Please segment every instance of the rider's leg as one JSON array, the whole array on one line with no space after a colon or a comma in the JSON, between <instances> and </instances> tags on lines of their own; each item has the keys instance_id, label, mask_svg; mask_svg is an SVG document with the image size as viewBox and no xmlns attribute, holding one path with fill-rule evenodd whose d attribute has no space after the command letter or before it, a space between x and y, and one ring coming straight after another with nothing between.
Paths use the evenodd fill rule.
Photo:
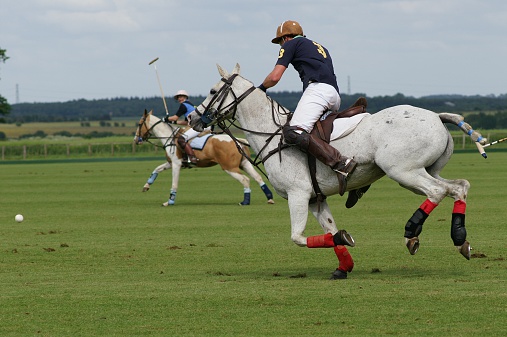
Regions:
<instances>
[{"instance_id":1,"label":"rider's leg","mask_svg":"<svg viewBox=\"0 0 507 337\"><path fill-rule=\"evenodd\" d=\"M193 135L197 132L192 129L190 129L178 137L178 144L183 151L184 153L184 158L186 154L186 158L182 160L187 161L195 164L197 163L197 159L193 150L190 144L190 140L194 138L197 135Z\"/></svg>"},{"instance_id":2,"label":"rider's leg","mask_svg":"<svg viewBox=\"0 0 507 337\"><path fill-rule=\"evenodd\" d=\"M321 83L311 83L305 90L296 108L288 126L284 127L283 131L284 139L287 144L298 146L303 151L309 153L338 173L339 187L339 192L342 196L346 190L347 178L350 173L352 173L356 166L356 162L354 160L341 155L339 151L324 141L310 134L314 126L317 121L327 109L334 111L338 110L340 105L341 99L336 89L327 84Z\"/></svg>"},{"instance_id":3,"label":"rider's leg","mask_svg":"<svg viewBox=\"0 0 507 337\"><path fill-rule=\"evenodd\" d=\"M339 187L339 192L342 196L346 190L348 175L353 172L357 164L354 160L341 155L339 151L324 141L302 130L298 130L294 127L286 126L283 130L284 139L287 144L298 146L303 152L309 153L317 158L318 160L331 167L337 174L340 186Z\"/></svg>"}]
</instances>

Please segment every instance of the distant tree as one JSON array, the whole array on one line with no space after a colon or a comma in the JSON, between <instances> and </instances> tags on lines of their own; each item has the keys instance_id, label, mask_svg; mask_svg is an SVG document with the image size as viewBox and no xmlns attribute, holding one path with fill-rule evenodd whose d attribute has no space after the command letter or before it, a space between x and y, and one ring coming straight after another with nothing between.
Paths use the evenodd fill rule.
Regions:
<instances>
[{"instance_id":1,"label":"distant tree","mask_svg":"<svg viewBox=\"0 0 507 337\"><path fill-rule=\"evenodd\" d=\"M0 115L6 115L10 113L11 107L8 103L6 99L2 96L0 94ZM5 61L9 58L6 54L6 50L0 48L0 63L5 63ZM3 118L0 118L0 122L3 121L4 121Z\"/></svg>"}]
</instances>

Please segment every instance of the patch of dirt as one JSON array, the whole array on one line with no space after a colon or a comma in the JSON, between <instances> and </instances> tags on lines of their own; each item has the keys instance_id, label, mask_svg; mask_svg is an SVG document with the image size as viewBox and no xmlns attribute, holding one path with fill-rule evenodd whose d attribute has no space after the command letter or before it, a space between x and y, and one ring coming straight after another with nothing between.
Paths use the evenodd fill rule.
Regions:
<instances>
[{"instance_id":1,"label":"patch of dirt","mask_svg":"<svg viewBox=\"0 0 507 337\"><path fill-rule=\"evenodd\" d=\"M481 253L473 253L472 255L471 253L471 258L486 258L487 256L485 254Z\"/></svg>"}]
</instances>

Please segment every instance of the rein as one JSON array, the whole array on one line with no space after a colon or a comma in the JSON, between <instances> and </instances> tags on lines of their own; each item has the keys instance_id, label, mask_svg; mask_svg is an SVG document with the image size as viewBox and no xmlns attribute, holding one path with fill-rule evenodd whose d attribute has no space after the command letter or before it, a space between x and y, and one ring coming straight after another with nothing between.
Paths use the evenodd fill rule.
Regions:
<instances>
[{"instance_id":1,"label":"rein","mask_svg":"<svg viewBox=\"0 0 507 337\"><path fill-rule=\"evenodd\" d=\"M292 114L274 101L271 97L267 96L271 103L272 120L278 128L275 132L271 133L246 129L236 124L236 116L237 108L240 102L257 88L252 86L238 97L232 89L232 83L238 74L233 74L228 79L222 78L221 80L225 83L218 91L214 93L208 105L204 107L202 114L196 107L195 111L200 117L205 127L214 120L217 120L216 124L228 135L233 139L239 152L254 166L261 171L266 178L268 178L265 172L258 166L262 163L263 165L267 159L278 152L281 162L281 150L291 146L283 143L283 136L281 132L284 125L280 122L280 115L286 115L288 116ZM242 131L258 135L268 136L265 144L257 154L256 158L253 160L245 152L240 144L244 144L231 133L230 129L231 125ZM262 155L275 136L281 136L279 143L276 149L269 151L266 155ZM230 93L234 97L233 101L223 107L225 101ZM219 101L217 109L211 107Z\"/></svg>"},{"instance_id":2,"label":"rein","mask_svg":"<svg viewBox=\"0 0 507 337\"><path fill-rule=\"evenodd\" d=\"M158 124L163 123L163 120L161 119L156 122L150 127L147 125L145 116L143 116L138 126L138 130L136 136L141 142L145 141L157 147L165 149L170 146L176 146L174 140L176 135L179 131L179 128L173 128L172 126L168 125L171 128L172 132L171 136L167 137L158 137L154 136L151 132ZM166 141L161 145L157 143L153 143L150 139L165 139ZM143 125L146 131L143 135L142 133Z\"/></svg>"}]
</instances>

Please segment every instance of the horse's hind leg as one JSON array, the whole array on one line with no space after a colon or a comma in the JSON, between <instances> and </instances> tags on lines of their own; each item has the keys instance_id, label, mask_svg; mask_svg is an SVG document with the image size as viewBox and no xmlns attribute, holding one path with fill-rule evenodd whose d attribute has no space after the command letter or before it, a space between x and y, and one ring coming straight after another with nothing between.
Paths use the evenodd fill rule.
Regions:
<instances>
[{"instance_id":1,"label":"horse's hind leg","mask_svg":"<svg viewBox=\"0 0 507 337\"><path fill-rule=\"evenodd\" d=\"M244 158L243 158L241 162L241 166L240 167L248 174L258 183L265 195L268 201L266 202L269 204L274 204L273 195L271 191L260 175L255 169L248 159Z\"/></svg>"},{"instance_id":2,"label":"horse's hind leg","mask_svg":"<svg viewBox=\"0 0 507 337\"><path fill-rule=\"evenodd\" d=\"M250 183L250 179L239 171L239 168L233 168L235 169L228 170L224 169L225 173L226 172L235 179L237 180L243 185L244 189L244 197L243 201L238 204L242 206L246 205L250 205L251 194Z\"/></svg>"},{"instance_id":3,"label":"horse's hind leg","mask_svg":"<svg viewBox=\"0 0 507 337\"><path fill-rule=\"evenodd\" d=\"M465 180L447 180L440 177L435 173L434 178L425 172L427 171L419 170L418 172L404 173L403 175L393 178L402 185L426 195L428 197L408 221L405 227L405 235L407 247L411 254L415 254L419 247L419 235L422 231L422 227L426 219L436 206L447 196L451 197L455 200L451 224L451 237L455 245L463 256L470 259L470 246L466 239L465 219L466 199L467 194L470 184Z\"/></svg>"},{"instance_id":4,"label":"horse's hind leg","mask_svg":"<svg viewBox=\"0 0 507 337\"><path fill-rule=\"evenodd\" d=\"M352 271L354 264L352 257L347 249L344 245L354 246L355 243L352 237L344 230L337 230L336 224L331 213L328 205L326 201L319 203L314 203L309 205L310 210L318 221L325 233L324 235L314 236L307 238L307 248L322 248L333 247L335 253L339 262L339 266L333 273L331 279L343 279L347 277L347 273Z\"/></svg>"}]
</instances>

